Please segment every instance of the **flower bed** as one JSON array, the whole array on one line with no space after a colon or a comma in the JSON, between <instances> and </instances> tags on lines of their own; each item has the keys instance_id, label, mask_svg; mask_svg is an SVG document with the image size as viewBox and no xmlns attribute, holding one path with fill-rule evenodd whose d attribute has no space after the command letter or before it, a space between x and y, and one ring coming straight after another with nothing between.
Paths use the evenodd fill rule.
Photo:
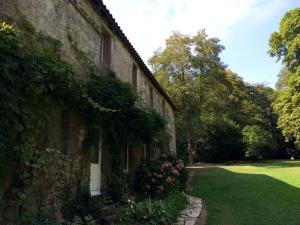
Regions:
<instances>
[{"instance_id":1,"label":"flower bed","mask_svg":"<svg viewBox=\"0 0 300 225\"><path fill-rule=\"evenodd\" d=\"M159 160L153 160L149 162L145 162L140 165L136 171L134 186L134 190L138 193L146 194L152 196L164 196L171 192L176 191L181 191L185 190L188 173L183 162L175 157L170 155L163 154Z\"/></svg>"},{"instance_id":2,"label":"flower bed","mask_svg":"<svg viewBox=\"0 0 300 225\"><path fill-rule=\"evenodd\" d=\"M183 210L188 202L187 198L185 194L181 192L173 192L164 198L159 200L154 199L149 197L141 201L136 202L135 200L128 200L128 204L120 209L119 208L118 219L117 225L136 225L140 224L147 225L169 225L174 224L181 210Z\"/></svg>"}]
</instances>

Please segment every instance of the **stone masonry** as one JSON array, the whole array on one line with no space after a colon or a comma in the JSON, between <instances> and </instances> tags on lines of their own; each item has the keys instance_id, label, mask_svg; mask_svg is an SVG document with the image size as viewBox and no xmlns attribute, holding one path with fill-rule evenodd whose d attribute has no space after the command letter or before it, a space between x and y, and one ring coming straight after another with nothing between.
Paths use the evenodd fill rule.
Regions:
<instances>
[{"instance_id":1,"label":"stone masonry","mask_svg":"<svg viewBox=\"0 0 300 225\"><path fill-rule=\"evenodd\" d=\"M201 199L196 197L188 196L188 200L189 202L187 206L184 210L180 212L180 215L177 222L177 225L195 225L198 219L201 214L203 207L203 203Z\"/></svg>"}]
</instances>

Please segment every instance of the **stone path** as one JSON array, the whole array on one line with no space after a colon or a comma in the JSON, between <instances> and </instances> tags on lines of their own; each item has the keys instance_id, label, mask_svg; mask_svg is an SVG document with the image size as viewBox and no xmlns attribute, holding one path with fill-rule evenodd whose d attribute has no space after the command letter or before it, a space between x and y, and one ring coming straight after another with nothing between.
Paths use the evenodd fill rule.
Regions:
<instances>
[{"instance_id":1,"label":"stone path","mask_svg":"<svg viewBox=\"0 0 300 225\"><path fill-rule=\"evenodd\" d=\"M181 210L180 215L177 221L177 225L195 225L198 219L201 214L203 207L203 203L201 199L196 197L188 196L189 205L182 211Z\"/></svg>"}]
</instances>

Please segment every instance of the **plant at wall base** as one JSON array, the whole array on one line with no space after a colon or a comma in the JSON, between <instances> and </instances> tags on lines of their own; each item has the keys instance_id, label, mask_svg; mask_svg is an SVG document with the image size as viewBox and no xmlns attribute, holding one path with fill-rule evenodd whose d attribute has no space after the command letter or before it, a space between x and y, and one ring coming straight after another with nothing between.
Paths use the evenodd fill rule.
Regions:
<instances>
[{"instance_id":1,"label":"plant at wall base","mask_svg":"<svg viewBox=\"0 0 300 225\"><path fill-rule=\"evenodd\" d=\"M120 171L120 172L112 174L108 179L108 193L110 197L111 200L117 203L124 203L129 198L130 194L129 183L129 179L127 175L122 171Z\"/></svg>"},{"instance_id":2,"label":"plant at wall base","mask_svg":"<svg viewBox=\"0 0 300 225\"><path fill-rule=\"evenodd\" d=\"M186 186L187 178L188 174L183 162L177 159L173 156L169 156L163 153L160 160L153 160L149 162L144 162L137 168L134 184L134 190L138 193L146 193L152 196L165 196L169 193L173 191L183 191Z\"/></svg>"},{"instance_id":3,"label":"plant at wall base","mask_svg":"<svg viewBox=\"0 0 300 225\"><path fill-rule=\"evenodd\" d=\"M123 208L119 209L118 216L117 215L118 221L117 225L131 225L135 224L156 225L168 225L174 224L178 216L180 211L183 210L188 201L184 193L177 192L175 193L171 193L165 198L158 200L151 198L147 198L140 201L136 201L130 198L127 203Z\"/></svg>"},{"instance_id":4,"label":"plant at wall base","mask_svg":"<svg viewBox=\"0 0 300 225\"><path fill-rule=\"evenodd\" d=\"M97 225L97 223L92 216L88 215L89 216L85 216L84 219L81 218L77 216L75 216L73 220L70 224L71 225Z\"/></svg>"},{"instance_id":5,"label":"plant at wall base","mask_svg":"<svg viewBox=\"0 0 300 225\"><path fill-rule=\"evenodd\" d=\"M82 219L91 214L91 206L90 208L91 197L90 193L86 186L82 184L82 182L79 177L77 181L77 188L76 195L74 196L70 195L70 191L71 187L69 186L65 186L65 189L63 197L64 197L61 210L63 218L67 221L71 221L73 218L78 217Z\"/></svg>"},{"instance_id":6,"label":"plant at wall base","mask_svg":"<svg viewBox=\"0 0 300 225\"><path fill-rule=\"evenodd\" d=\"M121 222L134 221L139 222L143 224L150 225L165 225L172 224L172 222L171 217L167 211L167 210L166 206L164 202L160 200L156 201L151 199L152 198L148 198L141 202L135 203L137 202L133 201L129 202L129 207L124 209L122 213L120 213L119 218L120 216L119 221Z\"/></svg>"}]
</instances>

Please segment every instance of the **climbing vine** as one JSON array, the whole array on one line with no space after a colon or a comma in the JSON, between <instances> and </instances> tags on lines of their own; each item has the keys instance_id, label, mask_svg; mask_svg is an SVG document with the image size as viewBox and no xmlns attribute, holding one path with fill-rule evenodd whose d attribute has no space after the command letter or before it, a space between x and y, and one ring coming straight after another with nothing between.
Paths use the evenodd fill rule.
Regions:
<instances>
[{"instance_id":1,"label":"climbing vine","mask_svg":"<svg viewBox=\"0 0 300 225\"><path fill-rule=\"evenodd\" d=\"M5 189L8 196L12 187L4 187L4 182L7 177L13 177L12 185L22 192L30 179L34 176L35 165L43 163L43 153L47 147L47 143L42 141L47 135L47 125L54 108L60 108L64 110L74 110L82 115L85 120L87 127L86 135L83 144L85 149L92 149L97 143L98 130L100 129L110 149L112 160L116 165L120 165L116 160L123 144L134 144L141 140L149 143L158 137L165 128L165 120L157 113L151 109L139 106L137 93L127 84L120 81L112 71L100 70L94 66L88 65L89 74L87 81L79 80L71 65L62 60L60 49L61 45L58 41L38 32L27 22L22 23L24 30L18 31L3 21L0 25L0 114L1 118L0 123L0 195L2 195L1 190ZM51 152L46 151L48 158ZM60 162L62 160L54 160Z\"/></svg>"}]
</instances>

